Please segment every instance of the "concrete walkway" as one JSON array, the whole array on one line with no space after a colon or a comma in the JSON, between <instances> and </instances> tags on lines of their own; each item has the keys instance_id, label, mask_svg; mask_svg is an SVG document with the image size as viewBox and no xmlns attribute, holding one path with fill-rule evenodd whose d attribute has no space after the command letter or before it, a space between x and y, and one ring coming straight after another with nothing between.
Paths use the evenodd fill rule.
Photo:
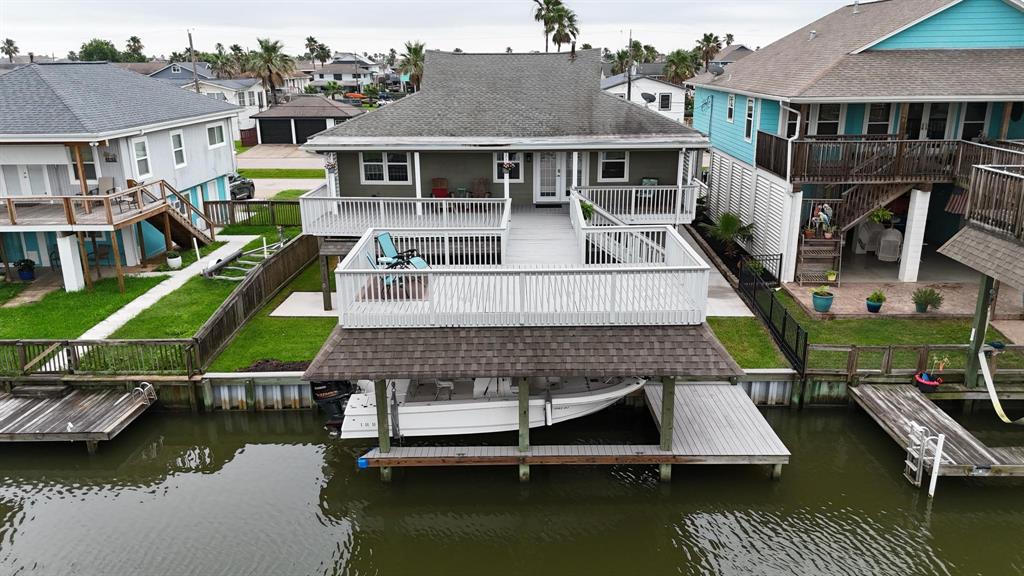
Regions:
<instances>
[{"instance_id":1,"label":"concrete walkway","mask_svg":"<svg viewBox=\"0 0 1024 576\"><path fill-rule=\"evenodd\" d=\"M681 226L677 228L680 234L686 241L705 261L710 267L707 316L751 317L753 314L708 256L702 249L700 244L693 239L688 230Z\"/></svg>"},{"instance_id":2,"label":"concrete walkway","mask_svg":"<svg viewBox=\"0 0 1024 576\"><path fill-rule=\"evenodd\" d=\"M206 267L210 263L222 258L226 257L258 237L251 235L243 236L224 236L220 237L226 244L194 263L180 270L163 273L147 273L151 275L166 275L170 277L130 302L83 334L79 338L85 340L105 339L143 311L153 305L163 297L184 285L191 278L199 275Z\"/></svg>"},{"instance_id":3,"label":"concrete walkway","mask_svg":"<svg viewBox=\"0 0 1024 576\"><path fill-rule=\"evenodd\" d=\"M1024 320L996 320L990 324L998 330L1009 340L1015 344L1024 344Z\"/></svg>"}]
</instances>

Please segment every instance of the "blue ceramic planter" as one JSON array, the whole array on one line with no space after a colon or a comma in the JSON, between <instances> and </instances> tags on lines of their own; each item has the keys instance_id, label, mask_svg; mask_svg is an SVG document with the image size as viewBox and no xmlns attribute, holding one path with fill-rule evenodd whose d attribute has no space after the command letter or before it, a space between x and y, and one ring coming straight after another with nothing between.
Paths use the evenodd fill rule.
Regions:
<instances>
[{"instance_id":1,"label":"blue ceramic planter","mask_svg":"<svg viewBox=\"0 0 1024 576\"><path fill-rule=\"evenodd\" d=\"M816 312L823 313L828 313L833 303L834 295L829 295L825 296L816 294L812 294L813 307Z\"/></svg>"},{"instance_id":2,"label":"blue ceramic planter","mask_svg":"<svg viewBox=\"0 0 1024 576\"><path fill-rule=\"evenodd\" d=\"M866 304L868 312L873 313L878 313L882 306L883 302L873 302L866 299Z\"/></svg>"}]
</instances>

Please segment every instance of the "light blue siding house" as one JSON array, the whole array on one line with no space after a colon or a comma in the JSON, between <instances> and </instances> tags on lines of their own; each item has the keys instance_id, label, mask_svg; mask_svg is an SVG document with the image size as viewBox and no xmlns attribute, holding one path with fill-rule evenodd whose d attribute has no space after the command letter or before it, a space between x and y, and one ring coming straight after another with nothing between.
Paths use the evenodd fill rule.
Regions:
<instances>
[{"instance_id":1,"label":"light blue siding house","mask_svg":"<svg viewBox=\"0 0 1024 576\"><path fill-rule=\"evenodd\" d=\"M104 63L30 64L0 76L0 260L8 275L13 263L28 258L38 266L60 269L66 290L80 290L90 282L89 267L111 266L121 270L163 253L170 245L190 246L193 237L202 242L212 241L214 233L202 216L205 201L229 199L227 177L235 168L230 126L240 110L236 106L179 88L174 83L151 78Z\"/></svg>"},{"instance_id":2,"label":"light blue siding house","mask_svg":"<svg viewBox=\"0 0 1024 576\"><path fill-rule=\"evenodd\" d=\"M827 270L840 270L839 281L918 281L921 276L933 279L963 272L934 251L961 228L972 166L992 162L1024 164L1024 2L1017 0L889 0L849 4L732 64L720 74L705 73L689 82L695 89L694 126L711 139L707 207L712 218L728 210L755 224L755 238L746 246L751 253L782 254L784 281L824 283ZM866 218L879 205L893 210L900 245L879 250L878 231ZM827 203L826 218L819 216Z\"/></svg>"}]
</instances>

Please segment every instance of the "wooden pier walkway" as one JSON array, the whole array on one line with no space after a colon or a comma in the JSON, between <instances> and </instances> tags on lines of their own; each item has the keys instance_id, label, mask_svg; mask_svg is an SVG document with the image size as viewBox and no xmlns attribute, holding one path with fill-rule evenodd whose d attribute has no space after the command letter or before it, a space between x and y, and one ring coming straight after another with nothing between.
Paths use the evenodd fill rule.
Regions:
<instances>
[{"instance_id":1,"label":"wooden pier walkway","mask_svg":"<svg viewBox=\"0 0 1024 576\"><path fill-rule=\"evenodd\" d=\"M781 465L789 462L790 454L741 387L724 384L678 384L675 398L675 430L672 449L663 451L659 445L596 445L587 444L531 446L523 452L516 446L460 446L392 447L386 453L375 447L357 460L359 468L496 465L625 465L648 464L754 464ZM650 384L644 388L652 411L659 419L661 412L661 384Z\"/></svg>"},{"instance_id":2,"label":"wooden pier walkway","mask_svg":"<svg viewBox=\"0 0 1024 576\"><path fill-rule=\"evenodd\" d=\"M911 421L926 427L936 434L944 434L943 462L939 469L939 476L1024 476L1024 447L993 448L987 446L940 408L927 396L911 385L862 384L850 388L851 395L857 404L867 412L900 447L906 449L909 444L909 425ZM926 473L931 471L931 460L925 460Z\"/></svg>"},{"instance_id":3,"label":"wooden pier walkway","mask_svg":"<svg viewBox=\"0 0 1024 576\"><path fill-rule=\"evenodd\" d=\"M151 405L137 394L120 389L85 390L75 389L63 396L49 397L24 397L9 393L0 393L0 442L67 441L85 441L90 452L94 451L98 442L112 439L146 410Z\"/></svg>"}]
</instances>

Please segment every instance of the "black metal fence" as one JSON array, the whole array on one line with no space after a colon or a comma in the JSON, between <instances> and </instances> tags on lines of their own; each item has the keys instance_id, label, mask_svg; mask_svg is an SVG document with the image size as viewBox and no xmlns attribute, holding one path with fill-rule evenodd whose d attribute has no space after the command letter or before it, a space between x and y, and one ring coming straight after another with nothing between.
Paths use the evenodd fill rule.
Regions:
<instances>
[{"instance_id":1,"label":"black metal fence","mask_svg":"<svg viewBox=\"0 0 1024 576\"><path fill-rule=\"evenodd\" d=\"M751 306L767 326L773 338L794 369L802 374L807 367L808 339L807 333L776 295L775 290L779 285L779 278L781 274L781 255L759 255L745 259L740 268L738 276L740 294Z\"/></svg>"},{"instance_id":2,"label":"black metal fence","mask_svg":"<svg viewBox=\"0 0 1024 576\"><path fill-rule=\"evenodd\" d=\"M299 200L257 200L239 201L231 200L221 201L207 201L204 205L205 216L215 225L220 226L236 225L267 226L302 226Z\"/></svg>"}]
</instances>

